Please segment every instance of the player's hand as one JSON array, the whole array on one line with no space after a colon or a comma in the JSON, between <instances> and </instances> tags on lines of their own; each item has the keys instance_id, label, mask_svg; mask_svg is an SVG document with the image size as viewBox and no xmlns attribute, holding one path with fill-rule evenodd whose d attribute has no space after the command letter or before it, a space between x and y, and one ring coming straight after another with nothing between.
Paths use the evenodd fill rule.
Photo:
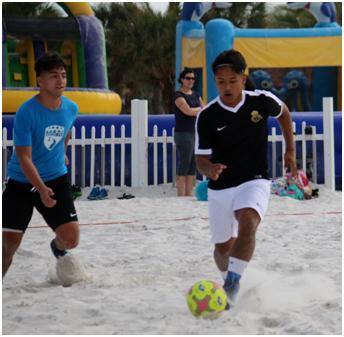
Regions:
<instances>
[{"instance_id":1,"label":"player's hand","mask_svg":"<svg viewBox=\"0 0 344 337\"><path fill-rule=\"evenodd\" d=\"M39 190L41 200L44 205L48 208L51 208L55 206L57 201L51 197L55 194L51 188L47 187L45 187L45 188L40 191Z\"/></svg>"},{"instance_id":2,"label":"player's hand","mask_svg":"<svg viewBox=\"0 0 344 337\"><path fill-rule=\"evenodd\" d=\"M69 159L67 155L65 155L65 165L68 166L70 162L69 163Z\"/></svg>"},{"instance_id":3,"label":"player's hand","mask_svg":"<svg viewBox=\"0 0 344 337\"><path fill-rule=\"evenodd\" d=\"M284 155L284 160L286 171L289 167L289 169L293 177L296 177L297 175L297 169L295 151L293 150L286 150L285 154Z\"/></svg>"},{"instance_id":4,"label":"player's hand","mask_svg":"<svg viewBox=\"0 0 344 337\"><path fill-rule=\"evenodd\" d=\"M206 175L206 176L215 181L219 178L220 174L224 171L223 170L227 168L227 166L223 164L219 163L213 163L209 165L208 171Z\"/></svg>"}]
</instances>

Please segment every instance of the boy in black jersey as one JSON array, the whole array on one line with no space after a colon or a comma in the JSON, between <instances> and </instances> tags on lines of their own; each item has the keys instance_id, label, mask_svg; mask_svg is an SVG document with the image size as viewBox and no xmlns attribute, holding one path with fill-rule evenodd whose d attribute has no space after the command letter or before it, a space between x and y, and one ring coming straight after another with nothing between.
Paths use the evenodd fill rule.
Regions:
<instances>
[{"instance_id":1,"label":"boy in black jersey","mask_svg":"<svg viewBox=\"0 0 344 337\"><path fill-rule=\"evenodd\" d=\"M286 142L286 151L284 155L285 164L295 176L297 171L294 146L291 115L286 105L275 96L269 92L257 90L252 91L244 90L248 80L244 72L246 68L246 62L244 58L237 50L227 50L218 55L212 65L219 96L208 104L199 114L196 121L196 138L195 151L198 170L210 179L208 187L209 220L213 243L215 244L214 259L225 281L224 287L230 300L234 301L239 290L239 281L254 252L256 230L266 211L270 194L270 186L267 170L268 117L272 116L278 119Z\"/></svg>"}]
</instances>

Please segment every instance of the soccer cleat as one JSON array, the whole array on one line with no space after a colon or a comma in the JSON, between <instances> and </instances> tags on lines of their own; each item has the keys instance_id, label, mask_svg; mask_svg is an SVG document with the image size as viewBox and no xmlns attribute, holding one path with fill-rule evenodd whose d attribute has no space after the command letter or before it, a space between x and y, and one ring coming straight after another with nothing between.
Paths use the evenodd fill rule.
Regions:
<instances>
[{"instance_id":1,"label":"soccer cleat","mask_svg":"<svg viewBox=\"0 0 344 337\"><path fill-rule=\"evenodd\" d=\"M98 197L100 193L100 189L99 186L94 186L88 196L87 199L92 200L98 200Z\"/></svg>"},{"instance_id":2,"label":"soccer cleat","mask_svg":"<svg viewBox=\"0 0 344 337\"><path fill-rule=\"evenodd\" d=\"M100 189L97 199L100 200L109 198L108 197L108 192L105 188L101 188L103 189Z\"/></svg>"},{"instance_id":3,"label":"soccer cleat","mask_svg":"<svg viewBox=\"0 0 344 337\"><path fill-rule=\"evenodd\" d=\"M240 283L239 283L241 276L239 274L229 271L225 280L224 286L223 287L226 292L228 298L231 303L235 302L237 296L240 288Z\"/></svg>"},{"instance_id":4,"label":"soccer cleat","mask_svg":"<svg viewBox=\"0 0 344 337\"><path fill-rule=\"evenodd\" d=\"M57 248L55 241L55 239L53 239L50 244L50 245L52 252L57 259L60 257L67 256L65 255L70 255L70 253L66 250L61 250Z\"/></svg>"}]
</instances>

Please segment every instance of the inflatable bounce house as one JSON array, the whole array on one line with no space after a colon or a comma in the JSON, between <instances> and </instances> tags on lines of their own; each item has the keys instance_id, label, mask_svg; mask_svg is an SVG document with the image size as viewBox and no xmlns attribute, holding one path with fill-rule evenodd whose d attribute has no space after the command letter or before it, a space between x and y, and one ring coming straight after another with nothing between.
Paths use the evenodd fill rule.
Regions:
<instances>
[{"instance_id":1,"label":"inflatable bounce house","mask_svg":"<svg viewBox=\"0 0 344 337\"><path fill-rule=\"evenodd\" d=\"M249 75L257 89L270 90L286 102L291 111L322 111L322 97L333 97L335 110L341 110L341 77L342 47L341 39L342 29L336 22L336 11L333 3L310 2L287 3L290 8L304 8L314 15L318 23L312 28L284 29L242 29L234 27L230 21L222 19L215 19L208 22L205 26L199 21L203 14L212 7L231 7L231 3L214 3L186 2L183 7L182 18L178 23L176 29L176 75L185 67L195 68L198 79L194 88L200 93L205 101L211 101L217 94L211 68L212 62L219 53L227 49L236 49L243 53L248 63ZM272 73L276 69L284 68L284 76L280 81L279 85L274 84ZM303 71L307 68L307 74Z\"/></svg>"},{"instance_id":2,"label":"inflatable bounce house","mask_svg":"<svg viewBox=\"0 0 344 337\"><path fill-rule=\"evenodd\" d=\"M35 60L46 51L58 51L62 56L67 66L67 88L64 94L77 103L81 114L119 114L121 110L121 100L118 94L108 89L105 43L104 33L102 24L95 16L89 4L81 2L67 2L58 4L68 15L68 17L58 18L3 18L2 39L2 84L3 88L2 97L2 114L13 114L23 102L38 92L34 68Z\"/></svg>"},{"instance_id":3,"label":"inflatable bounce house","mask_svg":"<svg viewBox=\"0 0 344 337\"><path fill-rule=\"evenodd\" d=\"M249 75L257 89L269 90L286 102L293 114L293 120L296 125L296 132L300 134L302 122L316 127L318 132L323 132L322 103L322 97L334 97L334 110L341 111L342 71L342 29L336 22L336 11L333 3L323 2L310 2L286 3L291 8L302 8L309 11L318 20L313 28L281 29L243 29L235 27L230 21L222 19L215 19L208 21L205 27L200 19L208 10L214 7L221 8L230 8L233 3L225 2L186 2L183 6L181 19L176 25L176 78L184 67L190 67L195 71L197 79L195 85L195 90L199 92L205 102L209 102L217 96L217 92L211 65L218 54L225 50L234 48L240 51L245 57L248 64ZM335 112L334 116L336 189L341 189L342 169L342 112ZM323 159L322 146L317 146L317 160L318 183L323 183ZM269 119L269 135L273 126L278 128L276 133L280 133L277 122L273 119ZM282 73L279 85L274 84L276 73ZM301 144L297 144L297 154L302 151ZM269 153L273 150L269 144ZM176 82L176 90L180 86ZM277 175L281 174L280 170Z\"/></svg>"}]
</instances>

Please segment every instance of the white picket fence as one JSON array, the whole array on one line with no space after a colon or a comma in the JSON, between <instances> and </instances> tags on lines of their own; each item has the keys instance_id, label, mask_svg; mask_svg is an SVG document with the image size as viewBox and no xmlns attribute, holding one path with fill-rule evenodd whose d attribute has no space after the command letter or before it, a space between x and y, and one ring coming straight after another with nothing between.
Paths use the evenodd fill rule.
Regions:
<instances>
[{"instance_id":1,"label":"white picket fence","mask_svg":"<svg viewBox=\"0 0 344 337\"><path fill-rule=\"evenodd\" d=\"M172 183L175 184L176 168L176 151L173 136L167 136L166 130L162 131L162 136L158 136L158 128L155 124L153 131L153 136L148 137L148 111L147 100L132 100L131 137L126 137L126 129L123 124L118 138L115 132L115 126L111 125L110 137L106 137L106 126L101 127L100 138L96 138L96 127L91 127L91 137L86 139L86 128L81 126L81 137L76 139L76 129L72 128L72 136L69 143L70 151L70 165L71 183L76 184L77 172L81 177L81 187L93 186L97 183L104 185L106 180L105 173L105 163L108 155L110 155L110 186L125 186L126 159L126 145L131 144L131 186L144 187L148 185L148 145L153 144L153 185L158 185L158 169L159 164L158 147L161 143L162 161L162 184L168 184L168 167L172 168ZM298 159L303 170L307 171L307 161L311 160L313 171L313 182L317 183L317 141L323 141L324 151L324 158L325 186L335 190L334 153L333 122L333 103L332 98L324 98L324 134L317 134L316 126L308 126L303 121L300 134L295 134L295 143L301 143L301 155ZM284 174L284 159L282 154L285 150L284 136L276 134L276 128L272 128L272 133L267 139L272 145L271 158L272 168L272 178L276 177L277 172L281 170ZM6 172L7 162L13 146L13 141L8 139L7 129L3 127L2 142L2 180L6 180ZM120 147L120 165L115 165L116 145ZM79 146L81 154L80 167L77 167L76 153ZM120 181L115 181L116 169L120 169ZM100 171L100 181L95 182L96 170ZM100 148L100 161L96 159L96 150ZM311 141L311 152L307 152L307 145ZM172 147L169 157L167 148L170 143ZM88 148L91 155L85 155ZM110 146L110 151L106 151L106 147ZM282 156L282 162L277 159ZM89 172L85 171L89 166ZM277 149L282 146L282 150ZM295 123L293 125L295 132Z\"/></svg>"}]
</instances>

